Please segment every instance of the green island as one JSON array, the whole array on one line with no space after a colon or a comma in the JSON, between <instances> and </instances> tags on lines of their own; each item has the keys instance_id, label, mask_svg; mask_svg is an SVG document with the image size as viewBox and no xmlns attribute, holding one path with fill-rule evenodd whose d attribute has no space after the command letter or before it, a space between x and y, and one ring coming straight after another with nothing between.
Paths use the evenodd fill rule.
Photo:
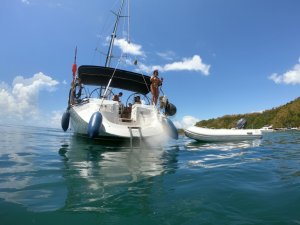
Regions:
<instances>
[{"instance_id":1,"label":"green island","mask_svg":"<svg viewBox=\"0 0 300 225\"><path fill-rule=\"evenodd\" d=\"M236 126L236 123L239 119L244 118L247 120L246 129L258 129L264 127L262 126L271 125L275 129L297 128L300 128L300 96L294 100L284 105L260 112L251 113L243 114L229 115L225 115L221 117L206 120L198 121L195 125L199 127L218 128L216 129L223 128L232 128ZM183 130L179 130L180 134Z\"/></svg>"}]
</instances>

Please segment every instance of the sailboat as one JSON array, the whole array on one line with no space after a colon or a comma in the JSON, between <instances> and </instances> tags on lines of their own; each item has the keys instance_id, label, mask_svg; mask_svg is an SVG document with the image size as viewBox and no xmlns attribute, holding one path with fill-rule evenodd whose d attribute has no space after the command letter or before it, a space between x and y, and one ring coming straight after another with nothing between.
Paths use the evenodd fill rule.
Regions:
<instances>
[{"instance_id":1,"label":"sailboat","mask_svg":"<svg viewBox=\"0 0 300 225\"><path fill-rule=\"evenodd\" d=\"M124 3L125 0L123 0L117 14L116 12L116 19L111 37L105 64L104 66L94 65L82 65L77 69L76 59L77 51L77 46L75 52L75 60L72 68L73 74L72 86L69 93L68 107L61 120L62 129L66 131L70 128L75 134L84 135L90 138L109 140L126 140L132 142L135 138L141 142L146 142L151 143L155 142L159 143L164 142L170 138L177 139L178 135L177 130L169 116L173 116L176 112L176 106L169 102L165 95L160 97L160 107L158 107L150 101L150 76L135 72L121 69L110 66L115 38ZM113 99L116 94L114 90L120 90L129 92L127 100L122 103ZM144 99L143 101L133 102L131 101L138 98Z\"/></svg>"}]
</instances>

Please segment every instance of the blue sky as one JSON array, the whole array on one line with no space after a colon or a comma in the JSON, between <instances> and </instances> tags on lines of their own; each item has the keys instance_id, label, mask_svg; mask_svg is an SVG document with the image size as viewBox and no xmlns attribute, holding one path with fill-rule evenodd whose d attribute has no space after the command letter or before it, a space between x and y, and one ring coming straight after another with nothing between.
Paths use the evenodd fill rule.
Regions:
<instances>
[{"instance_id":1,"label":"blue sky","mask_svg":"<svg viewBox=\"0 0 300 225\"><path fill-rule=\"evenodd\" d=\"M299 96L300 74L300 1L295 0L152 0L131 0L130 5L130 15L129 32L127 20L122 19L116 43L115 55L121 55L122 50L127 57L119 66L149 74L155 68L160 69L160 75L164 78L163 91L177 107L177 114L172 119L178 127L186 126L200 120L218 117L223 115L255 112L273 108L293 100ZM67 105L67 97L72 77L71 68L74 58L74 48L78 46L77 65L85 64L104 65L105 59L103 55L107 50L107 37L111 34L115 16L110 11L117 11L121 1L102 0L2 0L0 4L0 25L1 29L0 48L0 123L14 123L56 127L60 127L60 118ZM127 38L129 33L130 45L123 38L123 33ZM138 66L131 65L136 58ZM111 65L116 65L116 59Z\"/></svg>"}]
</instances>

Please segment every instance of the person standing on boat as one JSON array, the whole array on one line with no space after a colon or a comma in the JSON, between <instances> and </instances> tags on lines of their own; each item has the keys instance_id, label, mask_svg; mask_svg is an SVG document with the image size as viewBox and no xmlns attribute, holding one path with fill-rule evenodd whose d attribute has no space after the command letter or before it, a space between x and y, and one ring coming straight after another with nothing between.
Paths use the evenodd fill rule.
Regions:
<instances>
[{"instance_id":1,"label":"person standing on boat","mask_svg":"<svg viewBox=\"0 0 300 225\"><path fill-rule=\"evenodd\" d=\"M159 86L161 86L163 81L163 78L160 79L158 76L158 70L154 70L153 73L153 74L150 79L151 84L150 87L152 95L152 104L156 105L157 103L157 102L159 95Z\"/></svg>"},{"instance_id":2,"label":"person standing on boat","mask_svg":"<svg viewBox=\"0 0 300 225\"><path fill-rule=\"evenodd\" d=\"M119 113L122 117L122 115L124 108L123 104L121 102L120 98L122 97L123 93L121 92L118 93L120 94L114 95L112 100L115 101L117 101L119 104Z\"/></svg>"}]
</instances>

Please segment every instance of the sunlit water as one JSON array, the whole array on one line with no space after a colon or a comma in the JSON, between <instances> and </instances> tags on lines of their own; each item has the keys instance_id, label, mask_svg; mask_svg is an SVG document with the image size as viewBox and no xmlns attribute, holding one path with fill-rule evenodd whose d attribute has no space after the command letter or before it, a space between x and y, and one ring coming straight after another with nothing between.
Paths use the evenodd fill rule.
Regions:
<instances>
[{"instance_id":1,"label":"sunlit water","mask_svg":"<svg viewBox=\"0 0 300 225\"><path fill-rule=\"evenodd\" d=\"M0 219L2 225L17 224L151 224L300 224L300 132L276 132L267 134L260 140L215 144L199 143L182 136L176 141L171 141L162 147L145 147L132 149L126 146L105 146L101 142L90 140L54 129L2 125L0 129Z\"/></svg>"}]
</instances>

